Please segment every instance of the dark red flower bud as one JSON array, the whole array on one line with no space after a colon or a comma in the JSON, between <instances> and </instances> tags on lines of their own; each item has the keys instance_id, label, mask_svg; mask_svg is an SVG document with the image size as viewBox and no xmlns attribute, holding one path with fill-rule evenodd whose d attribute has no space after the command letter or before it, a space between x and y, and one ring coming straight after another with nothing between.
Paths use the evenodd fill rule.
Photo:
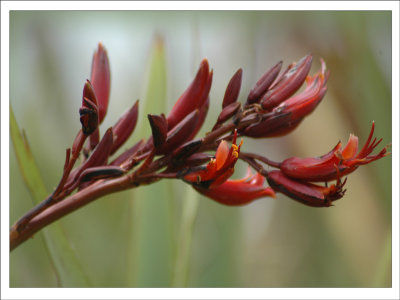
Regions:
<instances>
[{"instance_id":1,"label":"dark red flower bud","mask_svg":"<svg viewBox=\"0 0 400 300\"><path fill-rule=\"evenodd\" d=\"M201 147L203 143L203 139L199 139L195 140L192 140L183 144L173 151L173 154L172 154L174 162L180 162L194 153Z\"/></svg>"},{"instance_id":2,"label":"dark red flower bud","mask_svg":"<svg viewBox=\"0 0 400 300\"><path fill-rule=\"evenodd\" d=\"M177 124L186 116L190 113L196 109L200 109L203 105L207 99L211 87L212 77L212 72L209 71L209 65L207 59L204 59L201 63L198 71L194 80L177 101L170 112L167 117L169 129L173 128Z\"/></svg>"},{"instance_id":3,"label":"dark red flower bud","mask_svg":"<svg viewBox=\"0 0 400 300\"><path fill-rule=\"evenodd\" d=\"M99 43L97 51L94 53L92 62L91 75L91 82L98 101L99 115L99 123L103 123L102 122L106 114L109 100L110 86L110 70L108 57L107 52L101 43Z\"/></svg>"},{"instance_id":4,"label":"dark red flower bud","mask_svg":"<svg viewBox=\"0 0 400 300\"><path fill-rule=\"evenodd\" d=\"M79 110L80 116L80 121L82 125L82 131L85 135L89 135L93 133L97 129L99 124L98 119L98 110L96 97L90 82L87 80L84 86L83 93L82 101L82 105Z\"/></svg>"},{"instance_id":5,"label":"dark red flower bud","mask_svg":"<svg viewBox=\"0 0 400 300\"><path fill-rule=\"evenodd\" d=\"M161 148L165 143L167 136L168 126L167 121L164 115L150 115L149 113L148 117L150 124L152 132L153 146L157 149Z\"/></svg>"},{"instance_id":6,"label":"dark red flower bud","mask_svg":"<svg viewBox=\"0 0 400 300\"><path fill-rule=\"evenodd\" d=\"M312 55L307 55L300 60L291 68L288 71L279 81L264 94L260 101L264 109L269 110L275 107L293 94L300 88L304 81L311 67L312 59Z\"/></svg>"},{"instance_id":7,"label":"dark red flower bud","mask_svg":"<svg viewBox=\"0 0 400 300\"><path fill-rule=\"evenodd\" d=\"M278 75L282 65L282 61L280 61L274 66L270 69L264 73L251 90L248 96L246 104L251 104L257 102L259 102L261 96L264 94L274 81Z\"/></svg>"},{"instance_id":8,"label":"dark red flower bud","mask_svg":"<svg viewBox=\"0 0 400 300\"><path fill-rule=\"evenodd\" d=\"M207 98L207 99L203 105L199 110L199 115L198 119L196 123L193 127L192 133L190 135L186 140L190 140L194 138L197 134L201 128L204 123L206 117L208 112L209 106L209 98Z\"/></svg>"},{"instance_id":9,"label":"dark red flower bud","mask_svg":"<svg viewBox=\"0 0 400 300\"><path fill-rule=\"evenodd\" d=\"M267 180L269 184L275 192L280 192L297 201L306 205L316 207L327 207L331 206L331 202L342 198L345 192L346 191L342 189L346 181L342 182L338 179L336 183L329 186L321 186L306 182L293 180L287 177L280 171L270 171L267 176Z\"/></svg>"},{"instance_id":10,"label":"dark red flower bud","mask_svg":"<svg viewBox=\"0 0 400 300\"><path fill-rule=\"evenodd\" d=\"M248 204L252 202L257 199L265 197L271 197L275 198L275 194L274 190L269 187L264 187L263 185L265 178L261 174L257 173L253 175L249 169L248 174L243 179L235 180L227 180L221 184L213 188L203 188L194 186L195 189L202 194L222 204L232 206L239 206Z\"/></svg>"},{"instance_id":11,"label":"dark red flower bud","mask_svg":"<svg viewBox=\"0 0 400 300\"><path fill-rule=\"evenodd\" d=\"M242 72L243 74L242 68L238 69L229 82L224 95L222 106L222 108L224 108L229 105L237 101L239 94L241 86L242 78Z\"/></svg>"},{"instance_id":12,"label":"dark red flower bud","mask_svg":"<svg viewBox=\"0 0 400 300\"><path fill-rule=\"evenodd\" d=\"M358 138L351 134L348 142L342 150L342 145L340 142L328 153L320 157L308 158L302 158L294 157L284 160L280 165L281 171L288 177L309 181L320 181L324 182L334 180L338 177L341 177L350 173L357 169L358 166L370 163L390 154L387 151L387 147L383 148L377 155L370 155L373 150L378 146L382 139L376 141L376 137L372 142L372 138L374 130L374 123L372 123L370 134L364 146L358 154Z\"/></svg>"},{"instance_id":13,"label":"dark red flower bud","mask_svg":"<svg viewBox=\"0 0 400 300\"><path fill-rule=\"evenodd\" d=\"M156 146L156 154L163 154L167 153L171 151L188 140L188 139L193 133L193 124L197 124L199 117L199 112L196 108L196 110L192 112L188 115L174 127L168 132L165 142L162 146L158 148Z\"/></svg>"},{"instance_id":14,"label":"dark red flower bud","mask_svg":"<svg viewBox=\"0 0 400 300\"><path fill-rule=\"evenodd\" d=\"M239 102L234 102L225 107L223 109L218 117L217 121L213 128L213 130L217 128L219 125L223 123L234 115L240 109L241 105Z\"/></svg>"},{"instance_id":15,"label":"dark red flower bud","mask_svg":"<svg viewBox=\"0 0 400 300\"><path fill-rule=\"evenodd\" d=\"M263 115L261 121L244 129L244 134L251 137L270 137L281 136L294 130L299 125L303 118L312 112L321 101L326 92L327 88L326 84L328 75L326 71L325 61L321 60L321 68L320 72L311 77L310 75L306 79L306 87L304 91L284 101L270 112Z\"/></svg>"},{"instance_id":16,"label":"dark red flower bud","mask_svg":"<svg viewBox=\"0 0 400 300\"><path fill-rule=\"evenodd\" d=\"M113 146L111 150L111 155L120 148L130 136L134 130L137 122L138 114L138 99L133 106L123 115L113 127L114 139Z\"/></svg>"}]
</instances>

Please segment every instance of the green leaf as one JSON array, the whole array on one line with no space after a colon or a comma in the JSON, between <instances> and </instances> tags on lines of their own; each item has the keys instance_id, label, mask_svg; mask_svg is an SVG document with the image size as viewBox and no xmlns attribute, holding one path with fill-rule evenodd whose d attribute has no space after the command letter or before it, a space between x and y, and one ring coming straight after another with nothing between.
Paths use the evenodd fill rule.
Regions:
<instances>
[{"instance_id":1,"label":"green leaf","mask_svg":"<svg viewBox=\"0 0 400 300\"><path fill-rule=\"evenodd\" d=\"M65 235L61 227L60 223L55 223L37 234L43 235L44 247L45 247L59 283L62 287L81 287L90 285L88 278L84 273L77 257ZM48 194L45 187L38 168L36 164L28 143L25 133L20 131L11 106L10 107L10 133L19 167L24 179L26 185L33 199L35 204L37 204L44 200Z\"/></svg>"},{"instance_id":2,"label":"green leaf","mask_svg":"<svg viewBox=\"0 0 400 300\"><path fill-rule=\"evenodd\" d=\"M194 225L196 218L198 210L199 202L199 196L197 192L190 186L186 186L185 189L181 220L179 226L180 229L177 244L177 248L175 260L173 282L173 287L183 287L187 286L189 266L192 241Z\"/></svg>"},{"instance_id":3,"label":"green leaf","mask_svg":"<svg viewBox=\"0 0 400 300\"><path fill-rule=\"evenodd\" d=\"M25 182L33 199L36 204L40 203L48 194L46 190L35 162L33 157L26 137L24 131L20 132L12 109L10 105L10 132L12 141L20 170L23 176Z\"/></svg>"},{"instance_id":4,"label":"green leaf","mask_svg":"<svg viewBox=\"0 0 400 300\"><path fill-rule=\"evenodd\" d=\"M130 255L129 280L128 284L140 287L167 287L171 285L172 271L173 267L174 239L174 220L175 210L171 183L164 180L149 186L141 186L133 192L134 198L132 202L132 219L131 248ZM166 103L166 63L164 43L160 36L156 36L151 52L150 57L148 74L144 102L140 115L142 119L138 134L143 137L150 136L151 131L147 118L147 113L156 114L165 113Z\"/></svg>"}]
</instances>

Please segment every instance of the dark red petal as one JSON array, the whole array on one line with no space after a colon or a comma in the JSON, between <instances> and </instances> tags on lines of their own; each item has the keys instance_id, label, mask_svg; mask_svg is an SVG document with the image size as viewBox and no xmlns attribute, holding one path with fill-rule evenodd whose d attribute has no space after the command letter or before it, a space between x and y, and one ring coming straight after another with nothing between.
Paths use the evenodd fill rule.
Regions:
<instances>
[{"instance_id":1,"label":"dark red petal","mask_svg":"<svg viewBox=\"0 0 400 300\"><path fill-rule=\"evenodd\" d=\"M282 61L280 61L274 66L270 69L264 73L251 90L248 96L247 103L248 104L255 103L256 101L257 103L260 98L267 90L276 78L278 75L282 65Z\"/></svg>"},{"instance_id":2,"label":"dark red petal","mask_svg":"<svg viewBox=\"0 0 400 300\"><path fill-rule=\"evenodd\" d=\"M168 132L166 140L164 144L158 150L156 147L156 154L163 154L167 153L171 151L175 148L187 141L190 136L192 135L193 131L193 124L197 124L199 117L199 112L197 109L188 115L173 128Z\"/></svg>"},{"instance_id":3,"label":"dark red petal","mask_svg":"<svg viewBox=\"0 0 400 300\"><path fill-rule=\"evenodd\" d=\"M153 144L156 149L160 149L165 143L167 138L167 134L168 126L167 121L164 115L150 115L149 113L148 117L150 124L152 132L152 134Z\"/></svg>"},{"instance_id":4,"label":"dark red petal","mask_svg":"<svg viewBox=\"0 0 400 300\"><path fill-rule=\"evenodd\" d=\"M235 102L236 102L237 98L238 98L241 86L242 78L242 68L238 69L229 82L224 95L222 106L224 108L229 105Z\"/></svg>"},{"instance_id":5,"label":"dark red petal","mask_svg":"<svg viewBox=\"0 0 400 300\"><path fill-rule=\"evenodd\" d=\"M174 162L178 162L178 163L190 156L198 150L202 146L203 142L203 140L199 139L195 140L192 140L180 146L175 150L173 152L173 158Z\"/></svg>"},{"instance_id":6,"label":"dark red petal","mask_svg":"<svg viewBox=\"0 0 400 300\"><path fill-rule=\"evenodd\" d=\"M241 105L239 102L234 102L225 107L223 109L218 117L216 124L214 126L213 130L230 118L234 115L235 115L238 110L240 109Z\"/></svg>"},{"instance_id":7,"label":"dark red petal","mask_svg":"<svg viewBox=\"0 0 400 300\"><path fill-rule=\"evenodd\" d=\"M133 106L123 115L113 127L114 137L115 137L112 149L111 150L111 155L120 148L130 136L134 130L137 122L138 116L138 99Z\"/></svg>"},{"instance_id":8,"label":"dark red petal","mask_svg":"<svg viewBox=\"0 0 400 300\"><path fill-rule=\"evenodd\" d=\"M213 188L206 189L193 186L197 191L206 196L222 204L230 206L239 206L248 204L252 202L257 199L265 197L275 197L275 193L272 189L268 187L258 186L243 182L239 182L236 180L228 180Z\"/></svg>"},{"instance_id":9,"label":"dark red petal","mask_svg":"<svg viewBox=\"0 0 400 300\"><path fill-rule=\"evenodd\" d=\"M94 88L89 80L86 80L83 91L82 102L82 107L94 108L95 106L97 110L98 105L97 98L95 94ZM87 100L91 101L90 102L90 104L88 104ZM86 98L86 102L85 100Z\"/></svg>"},{"instance_id":10,"label":"dark red petal","mask_svg":"<svg viewBox=\"0 0 400 300\"><path fill-rule=\"evenodd\" d=\"M191 134L187 139L188 140L190 140L194 138L197 134L203 125L207 115L209 107L209 98L207 98L207 99L201 108L199 108L199 116L195 126L194 126L193 130Z\"/></svg>"},{"instance_id":11,"label":"dark red petal","mask_svg":"<svg viewBox=\"0 0 400 300\"><path fill-rule=\"evenodd\" d=\"M301 86L310 70L312 61L312 55L307 55L300 60L286 73L278 83L265 93L260 102L264 109L270 110L278 105L297 91Z\"/></svg>"},{"instance_id":12,"label":"dark red petal","mask_svg":"<svg viewBox=\"0 0 400 300\"><path fill-rule=\"evenodd\" d=\"M283 193L284 194L292 199L309 206L316 207L324 207L331 206L331 202L316 186L311 184L293 180L285 176L282 172L278 171L268 171L267 181L274 191Z\"/></svg>"},{"instance_id":13,"label":"dark red petal","mask_svg":"<svg viewBox=\"0 0 400 300\"><path fill-rule=\"evenodd\" d=\"M195 78L190 85L180 97L175 104L170 112L167 117L168 125L170 129L174 127L177 124L186 116L194 110L201 107L206 100L211 86L212 75L209 71L209 65L207 59L204 59L201 63L198 71Z\"/></svg>"}]
</instances>

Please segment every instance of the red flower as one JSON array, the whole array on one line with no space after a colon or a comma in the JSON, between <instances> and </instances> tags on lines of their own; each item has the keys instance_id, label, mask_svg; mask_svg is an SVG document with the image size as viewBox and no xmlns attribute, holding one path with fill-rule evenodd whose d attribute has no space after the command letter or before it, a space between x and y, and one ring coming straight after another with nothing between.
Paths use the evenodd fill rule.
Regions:
<instances>
[{"instance_id":1,"label":"red flower","mask_svg":"<svg viewBox=\"0 0 400 300\"><path fill-rule=\"evenodd\" d=\"M311 183L299 181L286 177L281 171L276 170L268 172L267 181L274 191L282 193L293 199L309 206L318 207L328 207L332 205L331 202L342 198L345 192L343 189L346 180L342 183L338 178L336 183L329 186L321 186Z\"/></svg>"},{"instance_id":2,"label":"red flower","mask_svg":"<svg viewBox=\"0 0 400 300\"><path fill-rule=\"evenodd\" d=\"M238 145L236 144L237 134L236 129L235 132L231 147L229 147L226 141L222 140L219 145L216 152L215 158L211 159L209 163L205 166L201 166L187 173L182 178L187 182L191 183L194 187L209 188L213 188L223 183L233 174L234 170L234 166L239 157L240 149L242 142Z\"/></svg>"},{"instance_id":3,"label":"red flower","mask_svg":"<svg viewBox=\"0 0 400 300\"><path fill-rule=\"evenodd\" d=\"M374 123L373 121L369 136L364 146L358 154L358 137L351 134L345 147L342 149L342 145L340 141L330 152L323 156L312 158L302 158L294 157L284 160L280 165L281 172L288 177L309 181L326 181L335 180L338 176L341 177L350 173L357 169L359 165L367 164L390 154L391 153L387 153L387 146L382 149L377 155L370 155L373 150L378 146L382 139L377 141L375 137L371 143L374 130Z\"/></svg>"},{"instance_id":4,"label":"red flower","mask_svg":"<svg viewBox=\"0 0 400 300\"><path fill-rule=\"evenodd\" d=\"M235 180L227 180L221 184L215 187L211 188L203 188L194 186L195 189L202 194L222 204L233 206L238 206L247 204L257 199L264 197L275 197L275 193L272 188L263 186L265 179L260 173L252 174L249 168L247 175L243 179Z\"/></svg>"}]
</instances>

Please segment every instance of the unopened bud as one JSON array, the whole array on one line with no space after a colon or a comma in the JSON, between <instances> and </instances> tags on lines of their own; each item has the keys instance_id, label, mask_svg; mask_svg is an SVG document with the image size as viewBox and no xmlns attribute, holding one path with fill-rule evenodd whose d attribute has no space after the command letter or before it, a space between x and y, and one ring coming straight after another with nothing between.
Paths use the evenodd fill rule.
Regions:
<instances>
[{"instance_id":1,"label":"unopened bud","mask_svg":"<svg viewBox=\"0 0 400 300\"><path fill-rule=\"evenodd\" d=\"M262 75L255 85L251 90L248 96L247 103L247 104L251 104L257 102L260 98L267 90L274 81L278 75L282 65L282 61L280 61L274 66Z\"/></svg>"},{"instance_id":2,"label":"unopened bud","mask_svg":"<svg viewBox=\"0 0 400 300\"><path fill-rule=\"evenodd\" d=\"M237 70L237 71L233 76L228 84L224 95L222 107L224 108L233 103L236 102L237 98L238 98L241 86L242 78L242 70L241 68Z\"/></svg>"}]
</instances>

